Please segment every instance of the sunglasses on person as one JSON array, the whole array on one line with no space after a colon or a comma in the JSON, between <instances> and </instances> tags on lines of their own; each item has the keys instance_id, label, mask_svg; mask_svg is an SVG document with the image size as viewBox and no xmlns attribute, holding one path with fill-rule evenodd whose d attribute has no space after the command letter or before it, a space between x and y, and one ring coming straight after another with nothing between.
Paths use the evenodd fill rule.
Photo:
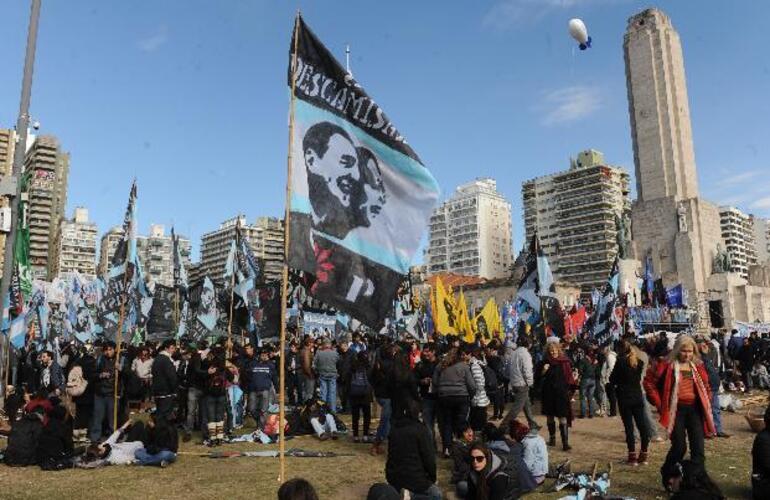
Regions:
<instances>
[{"instance_id":1,"label":"sunglasses on person","mask_svg":"<svg viewBox=\"0 0 770 500\"><path fill-rule=\"evenodd\" d=\"M483 455L471 455L472 460L476 462L477 463L481 463L485 461L486 459L487 458Z\"/></svg>"}]
</instances>

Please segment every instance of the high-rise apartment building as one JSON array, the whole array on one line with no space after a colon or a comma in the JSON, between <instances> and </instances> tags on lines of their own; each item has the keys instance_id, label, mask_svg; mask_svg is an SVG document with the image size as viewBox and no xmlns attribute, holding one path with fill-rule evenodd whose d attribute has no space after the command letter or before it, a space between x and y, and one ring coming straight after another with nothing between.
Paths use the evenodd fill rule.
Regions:
<instances>
[{"instance_id":1,"label":"high-rise apartment building","mask_svg":"<svg viewBox=\"0 0 770 500\"><path fill-rule=\"evenodd\" d=\"M253 227L255 228L254 241L250 241L251 245L254 250L255 256L263 261L265 278L266 281L280 280L282 275L284 256L284 229L282 220L274 217L258 217Z\"/></svg>"},{"instance_id":2,"label":"high-rise apartment building","mask_svg":"<svg viewBox=\"0 0 770 500\"><path fill-rule=\"evenodd\" d=\"M145 278L159 284L173 286L173 244L171 236L165 234L165 226L158 224L152 224L148 235L136 235L137 254L143 270ZM109 271L110 262L123 235L123 230L121 226L115 226L102 236L100 253L99 274L103 275ZM185 268L189 267L190 263L191 245L189 239L178 235L179 239L180 251Z\"/></svg>"},{"instance_id":3,"label":"high-rise apartment building","mask_svg":"<svg viewBox=\"0 0 770 500\"><path fill-rule=\"evenodd\" d=\"M629 175L624 169L606 164L602 153L595 150L586 150L578 154L568 170L523 182L522 189L525 233L528 243L536 230L541 247L548 258L555 278L580 286L585 294L601 286L607 279L611 267L618 250L616 217L627 217L630 212Z\"/></svg>"},{"instance_id":4,"label":"high-rise apartment building","mask_svg":"<svg viewBox=\"0 0 770 500\"><path fill-rule=\"evenodd\" d=\"M114 226L103 235L101 239L99 257L99 263L97 269L98 276L104 276L109 272L111 260L114 255L118 245L123 236L123 230L121 226Z\"/></svg>"},{"instance_id":5,"label":"high-rise apartment building","mask_svg":"<svg viewBox=\"0 0 770 500\"><path fill-rule=\"evenodd\" d=\"M453 196L434 210L430 220L429 246L426 252L426 261L429 273L449 272L471 276L477 276L489 279L508 277L513 263L511 205L496 189L496 180L483 177L457 187Z\"/></svg>"},{"instance_id":6,"label":"high-rise apartment building","mask_svg":"<svg viewBox=\"0 0 770 500\"><path fill-rule=\"evenodd\" d=\"M168 286L173 286L173 243L171 235L165 235L165 226L158 224L151 224L149 236L137 235L137 253L143 268L146 278L160 284ZM189 239L177 234L183 266L189 266L191 245Z\"/></svg>"},{"instance_id":7,"label":"high-rise apartment building","mask_svg":"<svg viewBox=\"0 0 770 500\"><path fill-rule=\"evenodd\" d=\"M52 136L36 136L27 152L25 160L25 172L30 172L31 177L28 190L29 202L28 218L30 237L29 257L33 278L45 280L52 278L53 263L55 259L56 249L55 243L59 226L64 219L69 169L69 154L63 152L57 139Z\"/></svg>"},{"instance_id":8,"label":"high-rise apartment building","mask_svg":"<svg viewBox=\"0 0 770 500\"><path fill-rule=\"evenodd\" d=\"M208 276L212 279L221 279L224 273L226 261L232 242L235 238L236 224L240 223L241 233L247 239L255 257L263 260L265 269L265 281L280 279L282 274L284 237L283 230L283 220L271 217L259 217L254 224L247 224L245 216L240 215L223 222L217 230L202 235L201 250L201 276Z\"/></svg>"},{"instance_id":9,"label":"high-rise apartment building","mask_svg":"<svg viewBox=\"0 0 770 500\"><path fill-rule=\"evenodd\" d=\"M751 215L757 258L758 264L766 264L770 258L770 222L768 219Z\"/></svg>"},{"instance_id":10,"label":"high-rise apartment building","mask_svg":"<svg viewBox=\"0 0 770 500\"><path fill-rule=\"evenodd\" d=\"M720 207L720 224L723 238L726 244L726 248L731 260L731 271L740 274L744 279L748 279L749 267L757 264L757 254L754 233L754 227L751 216L734 207Z\"/></svg>"},{"instance_id":11,"label":"high-rise apartment building","mask_svg":"<svg viewBox=\"0 0 770 500\"><path fill-rule=\"evenodd\" d=\"M83 277L87 279L93 279L96 275L97 225L89 219L88 209L77 206L71 219L64 220L60 226L55 246L56 253L53 262L53 268L52 273L53 277L68 278L76 271Z\"/></svg>"},{"instance_id":12,"label":"high-rise apartment building","mask_svg":"<svg viewBox=\"0 0 770 500\"><path fill-rule=\"evenodd\" d=\"M15 150L16 138L15 130L10 129L0 129L0 178L7 176L12 172L13 159ZM4 251L1 250L5 248L6 234L0 231L0 269L2 269L4 260ZM0 207L8 207L8 202L6 197L0 195Z\"/></svg>"}]
</instances>

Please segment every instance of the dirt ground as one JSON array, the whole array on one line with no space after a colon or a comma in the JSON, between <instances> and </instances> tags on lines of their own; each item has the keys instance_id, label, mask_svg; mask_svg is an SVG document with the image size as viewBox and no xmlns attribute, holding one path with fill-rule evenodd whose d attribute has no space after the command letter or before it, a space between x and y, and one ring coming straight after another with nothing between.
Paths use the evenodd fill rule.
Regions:
<instances>
[{"instance_id":1,"label":"dirt ground","mask_svg":"<svg viewBox=\"0 0 770 500\"><path fill-rule=\"evenodd\" d=\"M195 456L210 450L198 444L199 438L184 444L178 462L166 469L130 466L118 466L95 470L72 470L57 472L43 472L36 467L12 468L0 465L0 499L81 499L98 498L125 499L147 497L162 499L178 499L247 498L270 499L275 497L278 486L278 458L236 458L214 459ZM564 453L558 448L549 450L551 463L560 463L568 457L572 459L573 471L590 470L597 461L600 471L607 469L609 463L613 464L611 494L642 499L668 498L660 485L658 470L668 449L668 442L652 444L650 466L631 467L622 463L626 453L620 417L576 420L571 435L572 452ZM368 445L354 444L344 437L337 441L321 442L312 437L304 436L287 441L287 446L314 450L327 450L349 455L335 458L287 458L287 477L304 477L313 483L322 499L364 499L371 483L384 481L385 456L373 457L368 454ZM732 438L708 440L706 444L707 469L728 498L750 498L751 445L754 436L742 415L725 413L723 419L726 431L732 434ZM553 482L548 479L543 487L527 495L527 499L557 499L569 494L549 492ZM452 499L449 481L449 461L439 459L439 484ZM223 445L222 450L256 450L277 449L276 445L240 444Z\"/></svg>"}]
</instances>

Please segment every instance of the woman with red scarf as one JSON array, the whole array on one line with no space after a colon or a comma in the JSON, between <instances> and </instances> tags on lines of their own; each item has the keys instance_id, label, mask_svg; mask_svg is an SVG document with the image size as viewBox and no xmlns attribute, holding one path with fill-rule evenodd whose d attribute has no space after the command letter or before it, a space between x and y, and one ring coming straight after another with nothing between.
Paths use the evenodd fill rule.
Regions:
<instances>
[{"instance_id":1,"label":"woman with red scarf","mask_svg":"<svg viewBox=\"0 0 770 500\"><path fill-rule=\"evenodd\" d=\"M563 353L559 342L548 342L546 349L546 357L541 368L538 372L542 377L542 412L547 418L547 425L549 433L548 446L556 446L556 419L558 418L561 438L564 452L571 449L568 436L573 418L571 403L571 398L576 386L572 371L572 366L569 360Z\"/></svg>"},{"instance_id":2,"label":"woman with red scarf","mask_svg":"<svg viewBox=\"0 0 770 500\"><path fill-rule=\"evenodd\" d=\"M661 470L664 487L670 489L670 480L678 475L677 464L681 462L687 452L687 441L689 441L691 461L705 465L704 437L716 434L710 405L711 395L708 380L708 374L699 356L697 347L693 338L687 335L681 335L677 340L668 361L662 361L650 369L645 377L644 386L649 401L658 408L660 424L668 430L671 446Z\"/></svg>"}]
</instances>

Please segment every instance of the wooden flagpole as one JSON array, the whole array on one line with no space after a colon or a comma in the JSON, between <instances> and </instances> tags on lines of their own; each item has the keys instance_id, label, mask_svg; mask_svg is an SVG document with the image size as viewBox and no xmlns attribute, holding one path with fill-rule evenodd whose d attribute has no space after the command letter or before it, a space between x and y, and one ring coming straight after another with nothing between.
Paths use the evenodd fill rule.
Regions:
<instances>
[{"instance_id":1,"label":"wooden flagpole","mask_svg":"<svg viewBox=\"0 0 770 500\"><path fill-rule=\"evenodd\" d=\"M282 282L280 328L279 398L279 475L278 479L281 484L285 481L285 436L284 431L285 409L285 384L286 332L286 307L288 288L288 264L290 244L290 207L292 172L292 145L294 129L295 107L296 65L297 61L298 43L300 20L300 11L298 10L295 19L291 65L291 76L290 108L288 132L287 175L284 226L284 258L282 276Z\"/></svg>"},{"instance_id":2,"label":"wooden flagpole","mask_svg":"<svg viewBox=\"0 0 770 500\"><path fill-rule=\"evenodd\" d=\"M118 328L116 334L116 344L114 368L115 376L113 402L113 431L117 430L119 398L119 393L118 389L119 385L120 361L122 338L122 331L125 315L126 290L128 277L128 248L127 251L123 281L123 287L121 297L121 304L119 314Z\"/></svg>"}]
</instances>

